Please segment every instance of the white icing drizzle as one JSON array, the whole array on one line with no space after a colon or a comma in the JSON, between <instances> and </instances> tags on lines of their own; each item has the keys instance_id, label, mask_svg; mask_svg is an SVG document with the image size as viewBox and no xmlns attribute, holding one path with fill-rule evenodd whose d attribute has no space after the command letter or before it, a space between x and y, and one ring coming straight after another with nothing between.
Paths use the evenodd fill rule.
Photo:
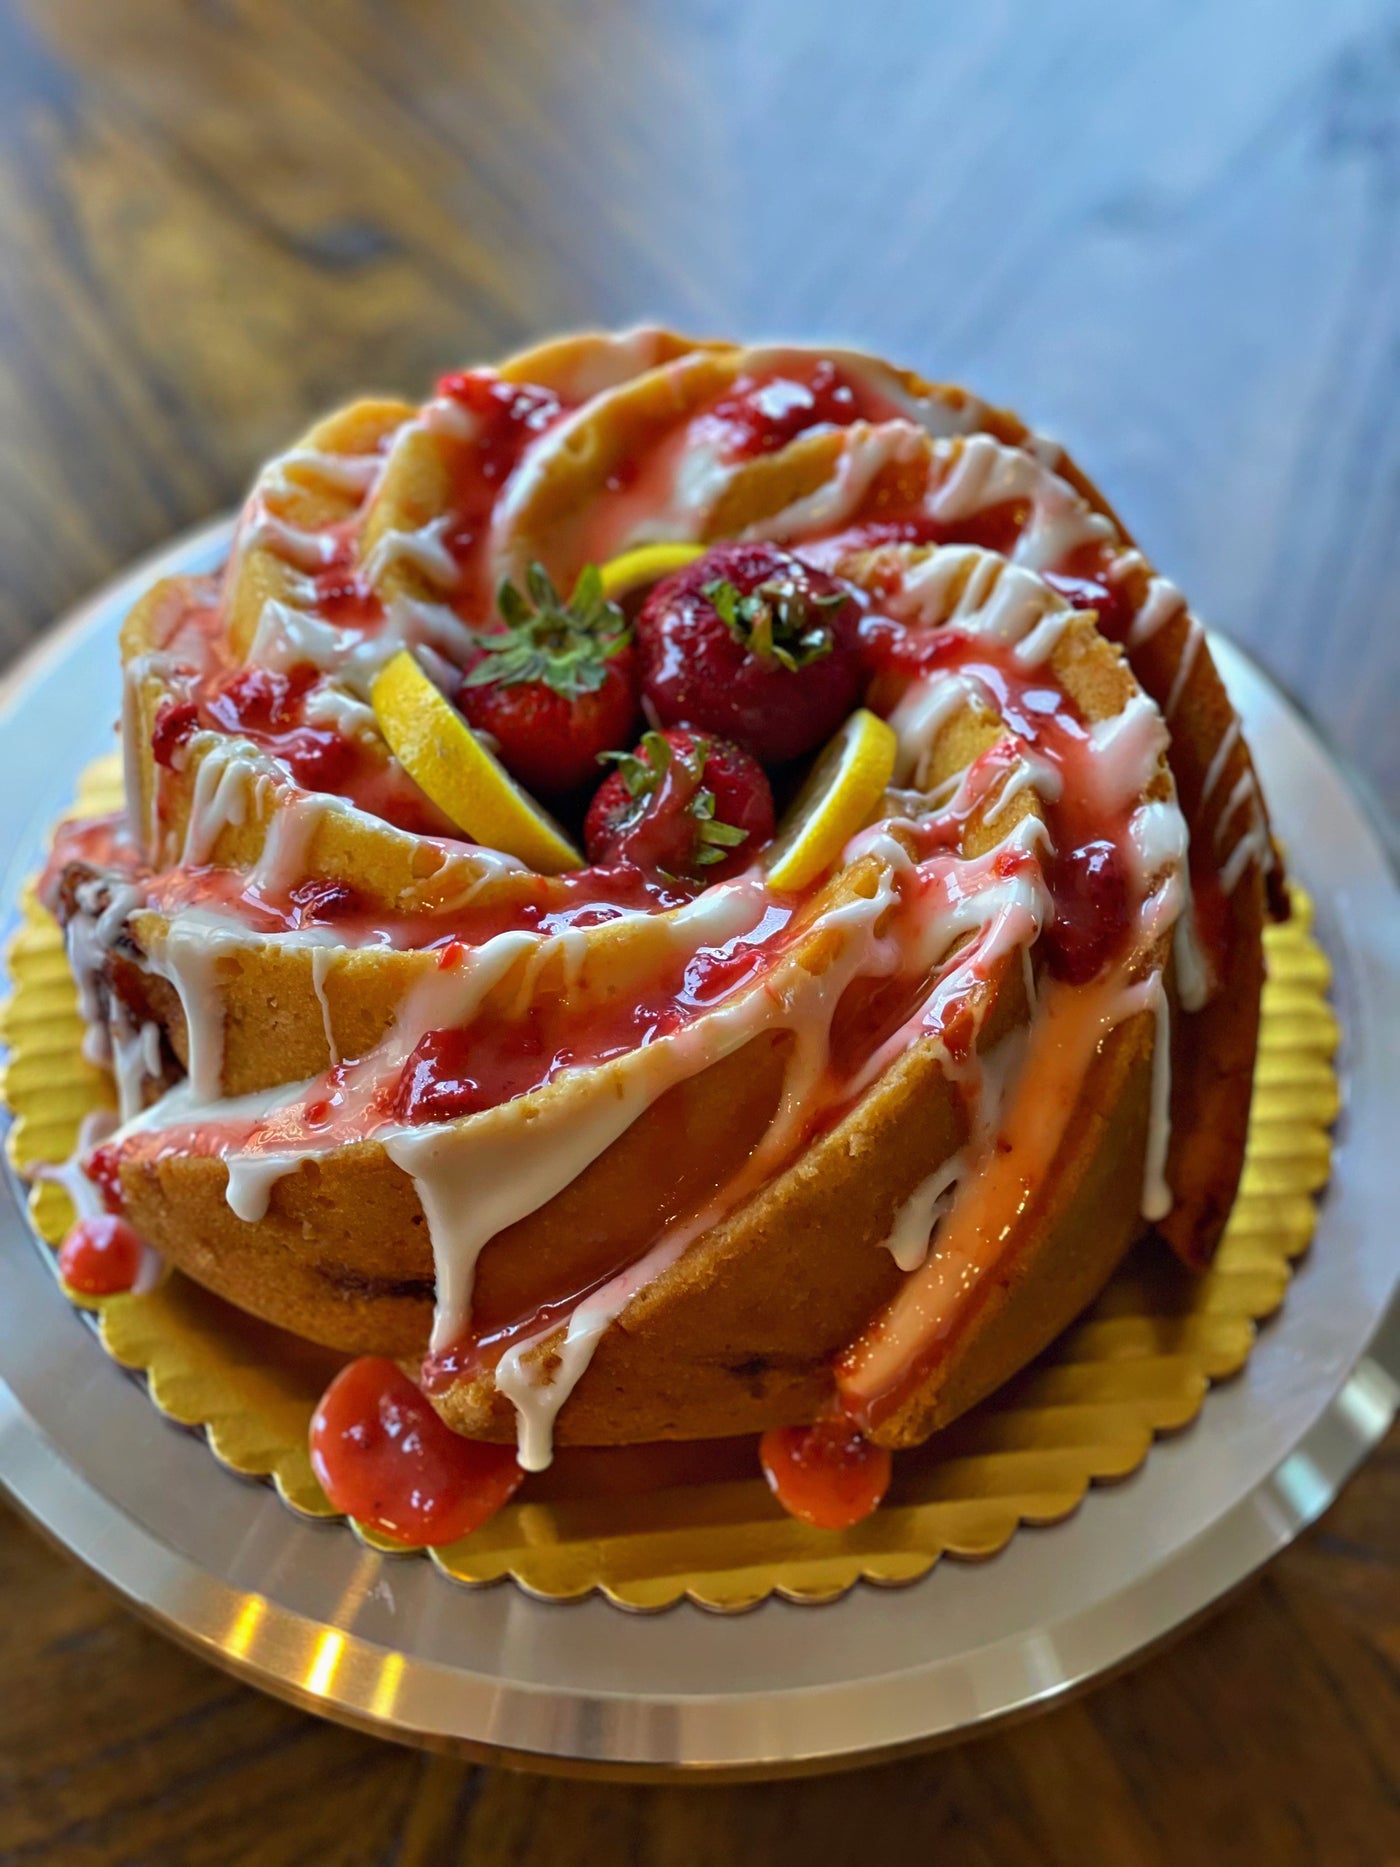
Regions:
<instances>
[{"instance_id":1,"label":"white icing drizzle","mask_svg":"<svg viewBox=\"0 0 1400 1867\"><path fill-rule=\"evenodd\" d=\"M857 515L878 473L891 464L914 461L924 457L928 444L922 428L913 423L894 420L880 423L858 421L842 431L843 441L832 478L776 514L749 527L741 536L783 542L811 534L834 530ZM716 495L706 485L711 506Z\"/></svg>"},{"instance_id":2,"label":"white icing drizzle","mask_svg":"<svg viewBox=\"0 0 1400 1867\"><path fill-rule=\"evenodd\" d=\"M223 1001L218 982L221 963L246 950L250 940L244 929L194 909L169 920L162 943L147 953L147 964L173 986L180 1000L186 1029L188 1077L195 1097L210 1103L221 1097L225 1022Z\"/></svg>"},{"instance_id":3,"label":"white icing drizzle","mask_svg":"<svg viewBox=\"0 0 1400 1867\"><path fill-rule=\"evenodd\" d=\"M285 499L305 489L304 484L291 476L298 473L314 481L319 480L339 491L364 496L371 490L383 469L384 456L380 454L348 454L308 448L294 448L273 459L259 478L258 489L263 498Z\"/></svg>"},{"instance_id":4,"label":"white icing drizzle","mask_svg":"<svg viewBox=\"0 0 1400 1867\"><path fill-rule=\"evenodd\" d=\"M968 707L991 709L992 702L985 688L975 677L956 672L938 672L911 685L888 718L898 740L894 783L927 789L930 759L940 733L949 720Z\"/></svg>"},{"instance_id":5,"label":"white icing drizzle","mask_svg":"<svg viewBox=\"0 0 1400 1867\"><path fill-rule=\"evenodd\" d=\"M270 1116L319 1092L315 1080L231 1100L220 1095L223 1017L210 987L210 968L250 940L238 924L193 910L172 920L163 948L150 961L177 985L190 1031L191 1064L188 1079L151 1110L124 1125L119 1137L192 1121L204 1123L230 1173L229 1203L242 1218L282 1175L344 1143L339 1129L320 1146L257 1146L257 1132ZM460 1122L374 1130L392 1160L415 1179L435 1243L445 1241L438 1267L440 1303L469 1302L474 1255L500 1225L482 1233L472 1249L459 1243L482 1213L478 1204L486 1176L497 1173L503 1201L526 1199L521 1217L552 1194L535 1195L529 1175L513 1187L509 1143L492 1138L497 1129L511 1130L524 1103ZM381 1044L351 1068L339 1087L350 1128L368 1111L377 1086L396 1075L426 1032L468 1023L486 994L524 960L525 991L554 954L563 959L565 978L575 984L586 953L584 930L567 928L547 936L523 930L509 930L464 953L456 967L435 967L413 988ZM761 919L766 898L754 873L715 887L674 913L665 925L677 951L694 951L746 932ZM468 1141L465 1151L488 1166L475 1195L459 1211L442 1175L454 1172L465 1149L454 1138L483 1128L491 1129L477 1149ZM559 1117L540 1118L532 1106L518 1124L528 1143L521 1158L534 1159L545 1131ZM585 1103L596 1072L579 1072L570 1093L569 1114ZM226 1146L217 1142L218 1133L252 1123L253 1136ZM278 945L325 939L319 929L277 937ZM612 1115L606 1086L599 1095L604 1121ZM466 1320L453 1312L453 1326L459 1333Z\"/></svg>"},{"instance_id":6,"label":"white icing drizzle","mask_svg":"<svg viewBox=\"0 0 1400 1867\"><path fill-rule=\"evenodd\" d=\"M796 961L780 966L781 984L771 977L661 1038L587 1072L566 1073L537 1095L528 1111L509 1103L462 1122L391 1130L380 1138L391 1160L412 1177L429 1226L437 1276L437 1301L431 1347L438 1352L458 1340L469 1324L471 1289L479 1251L499 1232L543 1206L573 1180L669 1088L732 1054L764 1029L791 1028L796 1038L771 1136L793 1121L814 1073L814 1048L825 1058L823 1012L828 1021L840 991L872 958L873 927L892 903L888 873L873 895L837 909L823 919L824 930L849 930L844 952L816 976ZM478 951L478 960L497 944L494 940Z\"/></svg>"},{"instance_id":7,"label":"white icing drizzle","mask_svg":"<svg viewBox=\"0 0 1400 1867\"><path fill-rule=\"evenodd\" d=\"M278 771L271 761L247 740L201 735L207 741L197 769L180 860L184 867L208 862L224 829L243 827L268 805Z\"/></svg>"},{"instance_id":8,"label":"white icing drizzle","mask_svg":"<svg viewBox=\"0 0 1400 1867\"><path fill-rule=\"evenodd\" d=\"M1037 432L1032 432L1027 435L1020 445L1023 450L1049 469L1053 470L1059 467L1064 458L1064 450L1062 445L1051 437Z\"/></svg>"},{"instance_id":9,"label":"white icing drizzle","mask_svg":"<svg viewBox=\"0 0 1400 1867\"><path fill-rule=\"evenodd\" d=\"M948 1157L922 1181L896 1211L889 1235L883 1242L900 1270L907 1273L918 1269L927 1258L934 1226L951 1202L955 1186L968 1170L967 1154L961 1150Z\"/></svg>"},{"instance_id":10,"label":"white icing drizzle","mask_svg":"<svg viewBox=\"0 0 1400 1867\"><path fill-rule=\"evenodd\" d=\"M113 1131L108 1139L115 1149L134 1137L206 1123L238 1127L244 1124L263 1124L279 1111L309 1097L320 1079L311 1078L256 1091L237 1097L202 1098L191 1077L182 1078L155 1101ZM217 1157L227 1164L235 1149L215 1150ZM316 1158L309 1151L301 1158Z\"/></svg>"},{"instance_id":11,"label":"white icing drizzle","mask_svg":"<svg viewBox=\"0 0 1400 1867\"><path fill-rule=\"evenodd\" d=\"M304 705L304 716L308 724L337 732L341 737L367 745L380 743L382 738L373 708L347 690L329 683L318 684L307 696Z\"/></svg>"},{"instance_id":12,"label":"white icing drizzle","mask_svg":"<svg viewBox=\"0 0 1400 1867\"><path fill-rule=\"evenodd\" d=\"M1174 796L1168 800L1153 800L1140 805L1129 820L1129 847L1134 855L1137 881L1144 894L1151 883L1166 874L1157 894L1147 901L1142 915L1147 929L1155 935L1172 922L1176 989L1181 1005L1188 1013L1200 1010L1211 996L1215 982L1198 933L1188 865L1189 830Z\"/></svg>"},{"instance_id":13,"label":"white icing drizzle","mask_svg":"<svg viewBox=\"0 0 1400 1867\"><path fill-rule=\"evenodd\" d=\"M434 879L435 890L458 874L462 878L455 899L449 902L443 890L442 907L464 907L486 880L526 872L524 863L503 852L416 835L382 821L335 794L301 791L275 761L247 741L204 734L192 743L201 751L181 856L184 867L213 861L222 831L255 822L266 824L263 843L249 871L253 880L270 887L297 877L297 860L304 858L318 827L327 817L336 816L347 826L371 831L381 846L392 841L409 850L437 850L444 862Z\"/></svg>"},{"instance_id":14,"label":"white icing drizzle","mask_svg":"<svg viewBox=\"0 0 1400 1867\"><path fill-rule=\"evenodd\" d=\"M1031 855L1048 844L1048 831L1039 816L1025 816L998 845L981 857L963 861L952 898L926 917L905 955L905 964L919 976L928 977L955 952L958 963L949 969L907 1021L867 1058L848 1085L853 1094L863 1093L920 1037L941 1027L942 1010L965 988L968 967L979 961L989 967L999 955L1032 945L1051 917L1052 901L1039 869L1026 869L1007 876L1000 873L1001 857L1012 851ZM888 826L875 825L852 840L843 857L848 862L874 849L887 850L893 871L911 862L901 845L888 835ZM959 944L972 935L969 945Z\"/></svg>"},{"instance_id":15,"label":"white icing drizzle","mask_svg":"<svg viewBox=\"0 0 1400 1867\"><path fill-rule=\"evenodd\" d=\"M450 592L460 581L459 566L445 543L445 534L454 522L454 515L447 513L434 518L416 530L390 530L382 533L364 560L363 573L371 586L377 586L391 566L401 562L407 562L437 587Z\"/></svg>"},{"instance_id":16,"label":"white icing drizzle","mask_svg":"<svg viewBox=\"0 0 1400 1867\"><path fill-rule=\"evenodd\" d=\"M1188 896L1173 928L1173 946L1177 991L1182 1008L1189 1013L1201 1010L1213 995L1216 982L1200 939L1193 900Z\"/></svg>"},{"instance_id":17,"label":"white icing drizzle","mask_svg":"<svg viewBox=\"0 0 1400 1867\"><path fill-rule=\"evenodd\" d=\"M272 598L264 604L248 655L253 663L283 672L306 662L339 682L359 702L367 701L375 676L400 648L431 647L459 665L468 657L475 639L469 626L448 607L400 595L389 600L382 622L371 632L333 625L293 605ZM326 689L318 689L307 704L320 701Z\"/></svg>"},{"instance_id":18,"label":"white icing drizzle","mask_svg":"<svg viewBox=\"0 0 1400 1867\"><path fill-rule=\"evenodd\" d=\"M1185 867L1188 845L1188 830L1180 809L1173 798L1147 801L1137 807L1129 819L1128 831L1129 843L1135 857L1139 880L1145 883L1170 866Z\"/></svg>"},{"instance_id":19,"label":"white icing drizzle","mask_svg":"<svg viewBox=\"0 0 1400 1867\"><path fill-rule=\"evenodd\" d=\"M249 522L241 534L239 548L243 551L261 548L285 560L298 569L307 572L322 571L335 561L336 542L329 535L303 530L266 511L254 508Z\"/></svg>"},{"instance_id":20,"label":"white icing drizzle","mask_svg":"<svg viewBox=\"0 0 1400 1867\"><path fill-rule=\"evenodd\" d=\"M1239 809L1246 801L1256 796L1256 783L1252 769L1247 767L1236 783L1221 809L1215 824L1214 841L1217 852L1221 849L1229 826Z\"/></svg>"},{"instance_id":21,"label":"white icing drizzle","mask_svg":"<svg viewBox=\"0 0 1400 1867\"><path fill-rule=\"evenodd\" d=\"M1145 1153L1143 1190L1141 1210L1144 1217L1154 1223L1165 1217L1173 1206L1173 1194L1166 1178L1166 1165L1170 1143L1171 1045L1169 999L1161 973L1155 971L1146 983L1149 989L1144 994L1155 1014L1155 1037L1153 1046L1148 1140Z\"/></svg>"},{"instance_id":22,"label":"white icing drizzle","mask_svg":"<svg viewBox=\"0 0 1400 1867\"><path fill-rule=\"evenodd\" d=\"M62 1164L39 1162L25 1164L23 1171L31 1180L58 1185L68 1195L78 1221L100 1218L107 1213L102 1191L87 1174L84 1164L90 1153L116 1131L117 1121L109 1109L92 1110L82 1118L74 1151ZM130 1290L137 1295L155 1288L163 1272L163 1260L153 1248L143 1240L141 1260Z\"/></svg>"},{"instance_id":23,"label":"white icing drizzle","mask_svg":"<svg viewBox=\"0 0 1400 1867\"><path fill-rule=\"evenodd\" d=\"M133 657L124 664L122 675L122 704L120 732L124 805L128 832L137 849L147 850L154 840L153 824L142 820L144 731L141 716L141 693L146 680L163 666L165 658L154 653ZM155 800L153 795L148 800L153 816Z\"/></svg>"},{"instance_id":24,"label":"white icing drizzle","mask_svg":"<svg viewBox=\"0 0 1400 1867\"><path fill-rule=\"evenodd\" d=\"M1222 890L1227 896L1231 895L1251 863L1256 861L1266 869L1274 859L1267 825L1256 806L1249 826L1240 837L1221 869L1220 882Z\"/></svg>"},{"instance_id":25,"label":"white icing drizzle","mask_svg":"<svg viewBox=\"0 0 1400 1867\"><path fill-rule=\"evenodd\" d=\"M1059 770L1047 761L1025 750L1020 750L1009 769L995 802L983 814L983 824L990 824L1000 817L1013 798L1030 788L1041 800L1052 804L1060 798L1063 788L1063 779Z\"/></svg>"},{"instance_id":26,"label":"white icing drizzle","mask_svg":"<svg viewBox=\"0 0 1400 1867\"><path fill-rule=\"evenodd\" d=\"M251 1224L259 1222L266 1216L274 1184L300 1164L294 1155L229 1155L226 1160L227 1180L225 1196L228 1207L240 1221Z\"/></svg>"},{"instance_id":27,"label":"white icing drizzle","mask_svg":"<svg viewBox=\"0 0 1400 1867\"><path fill-rule=\"evenodd\" d=\"M313 989L321 1009L324 1033L330 1065L334 1067L340 1063L341 1059L335 1038L331 1008L326 990L326 982L335 957L334 953L328 946L314 945L311 949L310 956Z\"/></svg>"},{"instance_id":28,"label":"white icing drizzle","mask_svg":"<svg viewBox=\"0 0 1400 1867\"><path fill-rule=\"evenodd\" d=\"M947 439L976 429L987 414L986 404L974 396L934 385L924 395L911 391L888 364L865 353L842 348L822 350L822 359L834 364L847 381L893 407L899 417L917 426L934 439ZM745 375L754 376L794 372L799 376L812 359L812 351L790 346L766 346L750 351L745 360Z\"/></svg>"},{"instance_id":29,"label":"white icing drizzle","mask_svg":"<svg viewBox=\"0 0 1400 1867\"><path fill-rule=\"evenodd\" d=\"M603 1335L636 1295L680 1260L688 1246L722 1215L717 1210L707 1209L665 1232L641 1259L575 1305L560 1339L552 1343L548 1368L541 1367L540 1353L555 1332L543 1331L512 1346L501 1359L495 1371L495 1386L514 1405L517 1416L517 1459L525 1471L544 1471L552 1462L554 1424L560 1410L582 1378Z\"/></svg>"},{"instance_id":30,"label":"white icing drizzle","mask_svg":"<svg viewBox=\"0 0 1400 1867\"><path fill-rule=\"evenodd\" d=\"M1232 752L1240 737L1241 726L1238 717L1232 717L1230 724L1222 735L1204 779L1200 799L1200 807L1204 809L1225 770Z\"/></svg>"},{"instance_id":31,"label":"white icing drizzle","mask_svg":"<svg viewBox=\"0 0 1400 1867\"><path fill-rule=\"evenodd\" d=\"M117 1120L109 1109L92 1110L82 1118L74 1151L62 1164L41 1162L27 1163L24 1168L27 1178L60 1186L68 1195L79 1220L101 1217L106 1209L101 1190L87 1175L83 1164L92 1150L113 1134L117 1127Z\"/></svg>"},{"instance_id":32,"label":"white icing drizzle","mask_svg":"<svg viewBox=\"0 0 1400 1867\"><path fill-rule=\"evenodd\" d=\"M1173 718L1189 680L1198 655L1204 635L1203 627L1195 617L1190 617L1187 635L1182 647L1164 711L1164 717L1170 722Z\"/></svg>"},{"instance_id":33,"label":"white icing drizzle","mask_svg":"<svg viewBox=\"0 0 1400 1867\"><path fill-rule=\"evenodd\" d=\"M1115 979L1073 988L1051 981L1028 1036L1025 1054L990 1141L959 1185L951 1206L941 1221L935 1248L857 1344L841 1376L842 1397L862 1418L867 1407L891 1391L925 1342L945 1337L969 1292L992 1272L998 1256L987 1244L1007 1236L1029 1181L1038 1181L1053 1163L1077 1100L1078 1088L1102 1041L1125 1020L1148 1009L1158 1014L1153 1033L1160 1033L1160 974L1126 986ZM1156 1072L1158 1043L1154 1041L1152 1094L1143 1201L1158 1204L1160 1170L1169 1137L1169 1076L1160 1080Z\"/></svg>"},{"instance_id":34,"label":"white icing drizzle","mask_svg":"<svg viewBox=\"0 0 1400 1867\"><path fill-rule=\"evenodd\" d=\"M909 565L891 608L903 619L920 626L951 628L962 634L1012 648L1022 666L1037 666L1051 654L1073 612L1067 602L1033 573L981 547L940 546Z\"/></svg>"},{"instance_id":35,"label":"white icing drizzle","mask_svg":"<svg viewBox=\"0 0 1400 1867\"><path fill-rule=\"evenodd\" d=\"M620 332L591 334L586 343L579 345L568 369L551 369L549 384L564 403L584 404L660 364L669 346L669 334L655 325L638 325Z\"/></svg>"},{"instance_id":36,"label":"white icing drizzle","mask_svg":"<svg viewBox=\"0 0 1400 1867\"><path fill-rule=\"evenodd\" d=\"M1050 570L1083 544L1116 537L1112 522L1094 511L1072 487L1030 454L1006 445L985 434L975 434L947 445L942 454L950 466L926 504L931 515L942 522L955 522L1000 504L1019 500L1030 501L1031 516L1016 542L1012 561L1034 571Z\"/></svg>"},{"instance_id":37,"label":"white icing drizzle","mask_svg":"<svg viewBox=\"0 0 1400 1867\"><path fill-rule=\"evenodd\" d=\"M1090 767L1096 799L1107 813L1119 810L1147 787L1170 741L1169 731L1157 706L1145 692L1137 689L1116 714L1093 723L1087 731L1094 754Z\"/></svg>"},{"instance_id":38,"label":"white icing drizzle","mask_svg":"<svg viewBox=\"0 0 1400 1867\"><path fill-rule=\"evenodd\" d=\"M146 1083L160 1076L162 1067L160 1026L150 1020L134 1024L120 1005L114 1005L110 1027L112 1073L117 1092L120 1118L125 1121L143 1106Z\"/></svg>"},{"instance_id":39,"label":"white icing drizzle","mask_svg":"<svg viewBox=\"0 0 1400 1867\"><path fill-rule=\"evenodd\" d=\"M112 1038L108 1026L105 982L107 955L124 930L131 914L143 904L143 892L135 885L95 878L79 883L74 893L74 909L64 930L65 946L77 989L79 1013L85 1027L81 1051L86 1060L102 1067L113 1062Z\"/></svg>"},{"instance_id":40,"label":"white icing drizzle","mask_svg":"<svg viewBox=\"0 0 1400 1867\"><path fill-rule=\"evenodd\" d=\"M1185 608L1185 599L1179 589L1167 579L1159 575L1152 575L1146 593L1133 618L1127 638L1129 649L1136 648L1147 642L1164 626Z\"/></svg>"}]
</instances>

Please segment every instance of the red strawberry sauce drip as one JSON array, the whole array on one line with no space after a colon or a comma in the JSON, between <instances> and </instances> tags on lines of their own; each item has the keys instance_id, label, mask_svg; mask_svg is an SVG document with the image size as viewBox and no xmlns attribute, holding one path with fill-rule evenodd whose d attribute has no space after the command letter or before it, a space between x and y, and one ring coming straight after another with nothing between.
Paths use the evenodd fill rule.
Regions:
<instances>
[{"instance_id":1,"label":"red strawberry sauce drip","mask_svg":"<svg viewBox=\"0 0 1400 1867\"><path fill-rule=\"evenodd\" d=\"M1128 891L1121 858L1113 842L1105 838L1097 838L1057 853L1047 861L1047 879L1057 909L1052 923L1044 932L1050 972L1072 985L1086 983L1100 972L1123 943L1128 920Z\"/></svg>"},{"instance_id":2,"label":"red strawberry sauce drip","mask_svg":"<svg viewBox=\"0 0 1400 1867\"><path fill-rule=\"evenodd\" d=\"M483 479L497 487L509 476L524 446L548 430L564 411L564 405L552 391L531 384L505 381L484 370L466 370L447 374L437 384L437 395L456 402L475 416L481 427L474 445L477 469Z\"/></svg>"},{"instance_id":3,"label":"red strawberry sauce drip","mask_svg":"<svg viewBox=\"0 0 1400 1867\"><path fill-rule=\"evenodd\" d=\"M157 764L168 769L173 767L177 751L199 730L199 708L195 703L165 700L157 711L152 731L152 755Z\"/></svg>"},{"instance_id":4,"label":"red strawberry sauce drip","mask_svg":"<svg viewBox=\"0 0 1400 1867\"><path fill-rule=\"evenodd\" d=\"M144 1257L144 1244L128 1221L108 1213L79 1220L66 1235L58 1253L58 1266L65 1285L86 1296L101 1296L130 1291L139 1273Z\"/></svg>"},{"instance_id":5,"label":"red strawberry sauce drip","mask_svg":"<svg viewBox=\"0 0 1400 1867\"><path fill-rule=\"evenodd\" d=\"M444 535L444 543L460 565L466 566L488 525L501 490L526 449L568 412L566 405L550 390L529 384L504 381L486 370L466 370L447 374L437 384L437 395L460 406L476 420L475 437L455 451L455 481L452 498L452 521Z\"/></svg>"},{"instance_id":6,"label":"red strawberry sauce drip","mask_svg":"<svg viewBox=\"0 0 1400 1867\"><path fill-rule=\"evenodd\" d=\"M1114 575L1112 553L1102 545L1092 544L1072 555L1065 570L1046 574L1045 581L1078 609L1096 611L1098 631L1113 641L1122 641L1127 634L1132 619L1133 609L1128 593L1121 579Z\"/></svg>"},{"instance_id":7,"label":"red strawberry sauce drip","mask_svg":"<svg viewBox=\"0 0 1400 1867\"><path fill-rule=\"evenodd\" d=\"M310 1428L310 1456L316 1475L335 1507L383 1535L415 1548L451 1544L481 1526L508 1502L524 1478L512 1447L484 1444L458 1436L445 1425L421 1392L391 1360L366 1356L351 1362L330 1384L317 1407Z\"/></svg>"},{"instance_id":8,"label":"red strawberry sauce drip","mask_svg":"<svg viewBox=\"0 0 1400 1867\"><path fill-rule=\"evenodd\" d=\"M864 1520L878 1508L888 1488L892 1470L891 1452L868 1441L845 1418L832 1418L812 1425L777 1428L762 1435L759 1447L760 1461L767 1482L781 1505L791 1515L816 1528L842 1531Z\"/></svg>"},{"instance_id":9,"label":"red strawberry sauce drip","mask_svg":"<svg viewBox=\"0 0 1400 1867\"><path fill-rule=\"evenodd\" d=\"M84 1164L85 1175L95 1187L110 1214L118 1214L122 1211L123 1199L120 1178L120 1157L116 1149L102 1144L92 1152Z\"/></svg>"},{"instance_id":10,"label":"red strawberry sauce drip","mask_svg":"<svg viewBox=\"0 0 1400 1867\"><path fill-rule=\"evenodd\" d=\"M881 398L861 392L843 378L833 361L794 360L793 367L760 376L740 376L729 393L708 409L696 427L707 437L718 437L728 458L743 459L778 451L802 433L822 425L845 427L859 419L877 420L897 412Z\"/></svg>"}]
</instances>

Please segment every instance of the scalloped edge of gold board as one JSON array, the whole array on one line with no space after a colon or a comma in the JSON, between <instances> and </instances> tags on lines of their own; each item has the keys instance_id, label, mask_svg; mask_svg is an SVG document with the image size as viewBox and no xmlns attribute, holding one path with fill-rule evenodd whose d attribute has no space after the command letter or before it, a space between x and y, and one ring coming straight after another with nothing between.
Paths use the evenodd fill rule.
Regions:
<instances>
[{"instance_id":1,"label":"scalloped edge of gold board","mask_svg":"<svg viewBox=\"0 0 1400 1867\"><path fill-rule=\"evenodd\" d=\"M739 1467L668 1489L594 1490L551 1473L529 1481L520 1497L470 1538L428 1554L445 1576L471 1586L511 1579L530 1594L558 1602L598 1593L628 1610L661 1610L684 1598L718 1612L750 1609L772 1593L802 1604L832 1601L860 1581L893 1586L917 1581L944 1555L976 1560L997 1554L1022 1524L1051 1525L1075 1511L1091 1484L1126 1478L1144 1462L1156 1434L1185 1427L1197 1417L1210 1384L1238 1373L1248 1360L1260 1321L1276 1311L1315 1227L1315 1198L1328 1179L1339 1088L1333 1064L1339 1030L1327 997L1331 968L1312 934L1309 899L1294 886L1292 920L1266 931L1267 979L1246 1164L1237 1202L1212 1269L1194 1277L1150 1241L1131 1254L1097 1303L1030 1368L929 1446L899 1457L888 1501L872 1518L844 1534L816 1531L784 1515L758 1475L736 1476ZM119 1364L145 1374L152 1401L171 1420L203 1431L214 1456L235 1473L269 1479L294 1512L323 1519L337 1515L312 1474L305 1441L310 1412L339 1358L247 1317L174 1272L147 1293L71 1300L95 1312L100 1341ZM29 886L9 953L11 995L0 1011L0 1036L9 1048L2 1093L13 1114L7 1152L17 1170L68 1159L84 1114L112 1102L107 1075L83 1059L76 994L60 932ZM34 1182L28 1204L36 1232L53 1247L73 1219L68 1196L54 1181ZM121 768L108 756L82 774L75 810L91 815L121 807ZM390 1552L398 1548L351 1523L363 1542Z\"/></svg>"}]
</instances>

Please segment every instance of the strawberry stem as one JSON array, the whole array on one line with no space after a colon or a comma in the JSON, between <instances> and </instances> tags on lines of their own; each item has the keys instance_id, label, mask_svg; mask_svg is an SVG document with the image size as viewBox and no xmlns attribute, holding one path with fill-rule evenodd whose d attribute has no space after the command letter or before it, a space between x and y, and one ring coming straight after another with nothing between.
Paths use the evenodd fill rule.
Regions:
<instances>
[{"instance_id":1,"label":"strawberry stem","mask_svg":"<svg viewBox=\"0 0 1400 1867\"><path fill-rule=\"evenodd\" d=\"M630 643L632 630L621 610L604 596L601 575L596 564L583 569L567 602L562 599L542 564L533 561L526 570L524 593L509 579L502 580L496 598L502 626L476 635L483 652L467 673L464 684L469 687L510 686L539 682L568 700L599 690L606 677L606 663Z\"/></svg>"},{"instance_id":2,"label":"strawberry stem","mask_svg":"<svg viewBox=\"0 0 1400 1867\"><path fill-rule=\"evenodd\" d=\"M826 612L840 607L847 599L843 592L816 595L786 578L770 578L745 596L728 579L713 579L701 589L734 639L763 663L793 671L831 653L834 643Z\"/></svg>"}]
</instances>

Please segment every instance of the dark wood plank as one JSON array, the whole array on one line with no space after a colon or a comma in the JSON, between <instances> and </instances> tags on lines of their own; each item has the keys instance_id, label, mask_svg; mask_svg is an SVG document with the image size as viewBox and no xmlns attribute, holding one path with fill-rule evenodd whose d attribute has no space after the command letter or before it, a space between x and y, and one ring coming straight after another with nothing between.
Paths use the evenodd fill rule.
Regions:
<instances>
[{"instance_id":1,"label":"dark wood plank","mask_svg":"<svg viewBox=\"0 0 1400 1867\"><path fill-rule=\"evenodd\" d=\"M1400 7L1391 0L1091 4L938 9L890 0L773 0L748 8L704 0L335 0L298 8L268 0L0 0L0 654L11 655L97 580L180 527L234 502L259 458L323 406L370 385L419 394L436 371L559 326L656 316L688 328L846 337L1008 401L1071 444L1166 571L1300 693L1393 807L1400 806L1400 524ZM0 1519L0 1862L343 1863L852 1860L1368 1863L1400 1858L1400 1442L1394 1438L1323 1524L1212 1623L1138 1672L1018 1730L848 1779L765 1787L641 1791L534 1782L405 1753L303 1718L222 1679L136 1623L11 1518Z\"/></svg>"}]
</instances>

